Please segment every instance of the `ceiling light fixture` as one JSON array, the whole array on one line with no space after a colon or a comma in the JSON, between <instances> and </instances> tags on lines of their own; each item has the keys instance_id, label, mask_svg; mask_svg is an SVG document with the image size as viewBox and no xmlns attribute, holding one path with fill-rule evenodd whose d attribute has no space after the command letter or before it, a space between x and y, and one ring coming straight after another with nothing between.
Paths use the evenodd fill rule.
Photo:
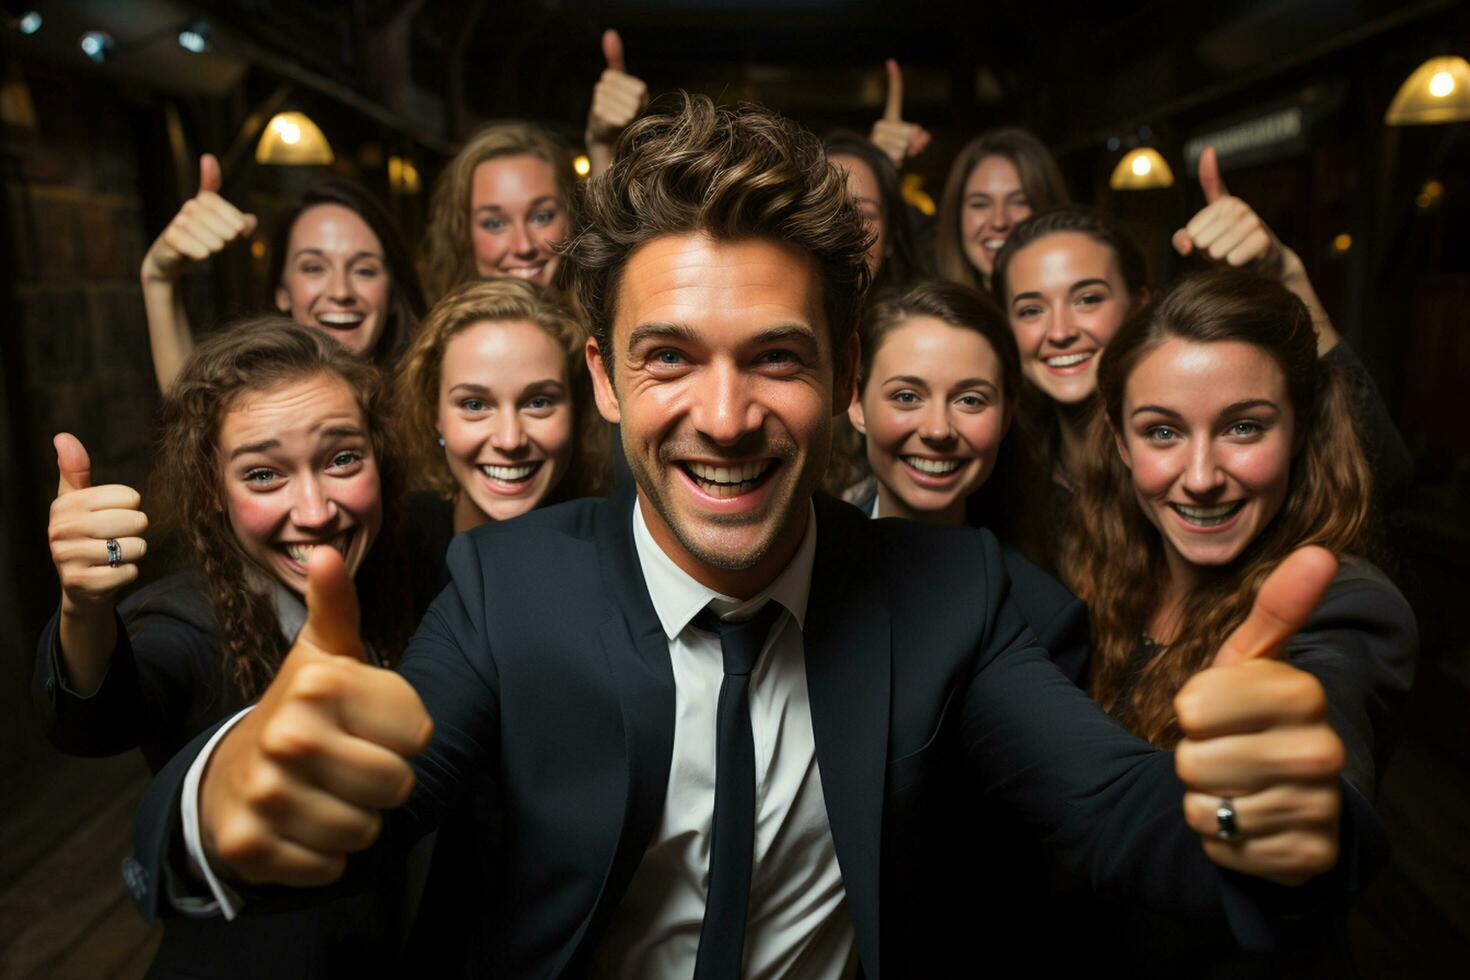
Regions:
<instances>
[{"instance_id":1,"label":"ceiling light fixture","mask_svg":"<svg viewBox=\"0 0 1470 980\"><path fill-rule=\"evenodd\" d=\"M278 113L267 124L257 145L255 157L258 163L269 165L330 165L334 160L333 152L320 128L304 113L291 111Z\"/></svg>"},{"instance_id":2,"label":"ceiling light fixture","mask_svg":"<svg viewBox=\"0 0 1470 980\"><path fill-rule=\"evenodd\" d=\"M1126 154L1120 161L1112 173L1109 184L1112 190L1139 190L1165 188L1173 185L1174 177L1168 164L1158 151L1150 147L1139 147Z\"/></svg>"},{"instance_id":3,"label":"ceiling light fixture","mask_svg":"<svg viewBox=\"0 0 1470 980\"><path fill-rule=\"evenodd\" d=\"M1413 72L1399 89L1385 115L1385 123L1389 125L1428 125L1470 120L1470 64L1463 58L1455 56L1430 58Z\"/></svg>"}]
</instances>

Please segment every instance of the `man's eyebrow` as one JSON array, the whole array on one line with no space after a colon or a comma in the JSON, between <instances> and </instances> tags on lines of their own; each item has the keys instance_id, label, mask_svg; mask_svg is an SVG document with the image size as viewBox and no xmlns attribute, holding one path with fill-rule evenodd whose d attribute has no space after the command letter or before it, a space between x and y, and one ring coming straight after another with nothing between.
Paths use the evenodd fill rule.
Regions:
<instances>
[{"instance_id":1,"label":"man's eyebrow","mask_svg":"<svg viewBox=\"0 0 1470 980\"><path fill-rule=\"evenodd\" d=\"M630 350L649 341L680 341L693 344L701 341L698 332L686 325L667 322L650 322L635 327L629 337L628 346Z\"/></svg>"},{"instance_id":2,"label":"man's eyebrow","mask_svg":"<svg viewBox=\"0 0 1470 980\"><path fill-rule=\"evenodd\" d=\"M816 333L810 326L800 323L792 322L777 325L764 329L751 338L750 343L763 344L797 341L814 345L819 342Z\"/></svg>"}]
</instances>

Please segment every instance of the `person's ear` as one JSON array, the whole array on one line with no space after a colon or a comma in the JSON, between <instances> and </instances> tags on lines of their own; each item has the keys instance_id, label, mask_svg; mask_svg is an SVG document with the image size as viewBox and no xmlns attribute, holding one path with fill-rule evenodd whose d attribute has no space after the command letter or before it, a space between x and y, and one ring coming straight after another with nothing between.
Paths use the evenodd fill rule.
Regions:
<instances>
[{"instance_id":1,"label":"person's ear","mask_svg":"<svg viewBox=\"0 0 1470 980\"><path fill-rule=\"evenodd\" d=\"M275 304L278 311L282 316L290 317L292 305L290 294L283 284L277 286L275 293Z\"/></svg>"},{"instance_id":2,"label":"person's ear","mask_svg":"<svg viewBox=\"0 0 1470 980\"><path fill-rule=\"evenodd\" d=\"M608 363L596 338L589 336L585 348L587 364L593 387L594 398L599 412L606 421L613 424L619 424L621 420L620 407L611 376L613 366Z\"/></svg>"},{"instance_id":3,"label":"person's ear","mask_svg":"<svg viewBox=\"0 0 1470 980\"><path fill-rule=\"evenodd\" d=\"M856 376L860 359L860 340L855 330L846 339L838 353L834 367L834 384L831 412L834 417L848 409L856 396Z\"/></svg>"},{"instance_id":4,"label":"person's ear","mask_svg":"<svg viewBox=\"0 0 1470 980\"><path fill-rule=\"evenodd\" d=\"M866 432L866 426L860 391L855 388L847 409L847 413L850 423L856 431L865 436Z\"/></svg>"}]
</instances>

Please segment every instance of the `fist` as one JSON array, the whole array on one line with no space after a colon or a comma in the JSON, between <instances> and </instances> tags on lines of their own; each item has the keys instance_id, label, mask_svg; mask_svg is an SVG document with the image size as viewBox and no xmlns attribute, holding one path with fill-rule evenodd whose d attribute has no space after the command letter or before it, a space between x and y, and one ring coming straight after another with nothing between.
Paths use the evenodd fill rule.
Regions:
<instances>
[{"instance_id":1,"label":"fist","mask_svg":"<svg viewBox=\"0 0 1470 980\"><path fill-rule=\"evenodd\" d=\"M408 759L425 749L433 726L416 692L398 674L363 663L356 595L340 556L330 547L319 547L308 558L308 620L261 701L218 744L206 768L200 791L200 831L211 865L245 882L313 886L327 883L342 875L348 854L370 847L381 831L381 811L405 803L415 782Z\"/></svg>"},{"instance_id":2,"label":"fist","mask_svg":"<svg viewBox=\"0 0 1470 980\"><path fill-rule=\"evenodd\" d=\"M222 180L219 164L215 157L206 153L200 160L200 190L196 196L187 201L145 254L142 269L143 279L176 279L186 263L202 261L222 251L231 243L252 234L257 226L256 216L243 213L218 194Z\"/></svg>"},{"instance_id":3,"label":"fist","mask_svg":"<svg viewBox=\"0 0 1470 980\"><path fill-rule=\"evenodd\" d=\"M603 45L606 66L594 88L587 126L588 141L606 144L615 142L620 133L634 120L647 104L648 92L646 84L641 80L627 73L621 38L615 30L604 32Z\"/></svg>"},{"instance_id":4,"label":"fist","mask_svg":"<svg viewBox=\"0 0 1470 980\"><path fill-rule=\"evenodd\" d=\"M66 432L54 437L59 474L58 492L50 511L48 534L51 555L60 581L64 604L75 610L111 604L118 590L138 579L138 562L146 554L148 518L141 508L141 497L135 489L122 485L92 486L89 455L80 441Z\"/></svg>"}]
</instances>

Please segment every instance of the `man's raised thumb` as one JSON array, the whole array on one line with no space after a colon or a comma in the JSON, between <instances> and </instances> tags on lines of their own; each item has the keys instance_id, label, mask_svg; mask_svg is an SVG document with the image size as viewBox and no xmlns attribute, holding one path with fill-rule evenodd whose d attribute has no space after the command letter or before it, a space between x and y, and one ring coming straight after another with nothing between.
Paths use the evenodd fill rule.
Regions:
<instances>
[{"instance_id":1,"label":"man's raised thumb","mask_svg":"<svg viewBox=\"0 0 1470 980\"><path fill-rule=\"evenodd\" d=\"M56 450L59 479L57 496L92 487L90 458L87 451L79 439L69 433L59 433L54 437L53 444Z\"/></svg>"},{"instance_id":2,"label":"man's raised thumb","mask_svg":"<svg viewBox=\"0 0 1470 980\"><path fill-rule=\"evenodd\" d=\"M306 597L307 619L298 637L298 643L304 642L325 653L364 659L364 652L360 632L360 615L356 591L341 554L333 547L320 545L313 548L307 559L308 584Z\"/></svg>"}]
</instances>

